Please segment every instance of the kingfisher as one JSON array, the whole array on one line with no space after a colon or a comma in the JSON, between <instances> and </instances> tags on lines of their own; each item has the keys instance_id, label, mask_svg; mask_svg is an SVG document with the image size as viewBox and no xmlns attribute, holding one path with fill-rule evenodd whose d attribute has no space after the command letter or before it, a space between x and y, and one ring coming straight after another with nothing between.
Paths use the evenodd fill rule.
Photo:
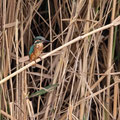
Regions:
<instances>
[{"instance_id":1,"label":"kingfisher","mask_svg":"<svg viewBox=\"0 0 120 120\"><path fill-rule=\"evenodd\" d=\"M44 45L42 44L45 43L49 42L49 41L45 39L45 38L41 36L38 36L34 38L34 44L30 47L29 56L30 61L34 61L38 58L40 58L40 56L43 50Z\"/></svg>"}]
</instances>

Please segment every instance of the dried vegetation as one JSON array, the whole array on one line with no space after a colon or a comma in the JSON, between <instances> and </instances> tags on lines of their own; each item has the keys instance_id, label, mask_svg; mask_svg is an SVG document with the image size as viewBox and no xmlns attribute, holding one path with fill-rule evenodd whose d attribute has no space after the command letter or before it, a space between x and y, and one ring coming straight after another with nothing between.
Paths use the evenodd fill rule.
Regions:
<instances>
[{"instance_id":1,"label":"dried vegetation","mask_svg":"<svg viewBox=\"0 0 120 120\"><path fill-rule=\"evenodd\" d=\"M120 50L119 44L120 36L120 30L119 26L114 26L112 25L107 28L105 26L113 21L120 13L120 0L0 0L0 76L1 81L6 80L0 83L0 119L11 120L53 120L103 120L116 119L120 118L119 94L119 90ZM36 68L30 67L36 62L29 63L28 57L29 49L33 42L33 37L41 35L51 41L51 43L45 45L44 51L45 55L42 56L42 62L38 58ZM42 90L43 94L36 95L36 92ZM88 34L92 31L96 31L91 34ZM61 46L64 46L59 49L55 49ZM3 79L8 76L7 80ZM85 36L81 38L77 36ZM71 42L72 40L76 40L75 42ZM100 30L101 26L104 29ZM54 50L57 50L51 53L49 53ZM73 38L79 38L77 40ZM67 45L68 41L70 45ZM30 95L34 95L31 98Z\"/></svg>"}]
</instances>

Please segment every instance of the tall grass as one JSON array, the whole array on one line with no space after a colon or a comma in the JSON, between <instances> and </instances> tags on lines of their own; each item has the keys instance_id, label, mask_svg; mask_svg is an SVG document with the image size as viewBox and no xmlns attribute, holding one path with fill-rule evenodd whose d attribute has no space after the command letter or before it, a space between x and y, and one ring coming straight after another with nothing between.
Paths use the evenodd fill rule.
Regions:
<instances>
[{"instance_id":1,"label":"tall grass","mask_svg":"<svg viewBox=\"0 0 120 120\"><path fill-rule=\"evenodd\" d=\"M120 115L119 106L119 72L120 68L119 51L119 27L114 20L119 14L120 8L120 4L119 0L39 0L1 0L0 3L0 55L0 94L0 120L6 119L17 120L25 119L24 120L64 120L106 120L119 119ZM43 52L41 56L42 60L38 59L36 60L37 64L32 66L36 61L29 63L28 56L29 50L34 41L34 37L39 35L43 36L51 42L45 45ZM118 19L117 23L119 23Z\"/></svg>"}]
</instances>

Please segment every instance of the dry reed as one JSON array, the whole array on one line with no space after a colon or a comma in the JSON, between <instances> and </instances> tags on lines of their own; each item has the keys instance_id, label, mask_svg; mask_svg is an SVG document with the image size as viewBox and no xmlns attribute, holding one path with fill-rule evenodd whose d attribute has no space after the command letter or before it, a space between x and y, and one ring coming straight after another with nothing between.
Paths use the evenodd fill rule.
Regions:
<instances>
[{"instance_id":1,"label":"dry reed","mask_svg":"<svg viewBox=\"0 0 120 120\"><path fill-rule=\"evenodd\" d=\"M119 77L120 71L119 48L119 29L120 20L119 13L120 5L119 0L87 0L46 0L25 0L14 0L12 1L0 0L0 51L0 93L0 120L6 119L17 120L29 120L55 120L53 119L61 120L71 120L102 119L106 120L117 119L120 117L119 104L119 84L120 80ZM52 43L45 45L44 50L45 54L40 57L43 59L39 59L30 63L28 59L27 61L23 60L28 57L29 49L33 42L33 38L39 35L46 37ZM44 90L45 94L39 95L35 95L29 99L30 95L40 91L40 90ZM46 88L52 87L52 85L59 85L50 90ZM31 67L37 62L36 68Z\"/></svg>"}]
</instances>

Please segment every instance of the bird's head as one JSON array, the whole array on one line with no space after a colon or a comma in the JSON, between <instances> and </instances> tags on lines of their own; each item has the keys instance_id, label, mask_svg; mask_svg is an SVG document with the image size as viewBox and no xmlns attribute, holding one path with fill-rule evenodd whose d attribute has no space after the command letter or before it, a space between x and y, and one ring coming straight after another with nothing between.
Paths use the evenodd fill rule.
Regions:
<instances>
[{"instance_id":1,"label":"bird's head","mask_svg":"<svg viewBox=\"0 0 120 120\"><path fill-rule=\"evenodd\" d=\"M34 44L41 43L48 43L49 41L45 39L45 38L41 36L38 36L34 38L34 42L35 40Z\"/></svg>"}]
</instances>

